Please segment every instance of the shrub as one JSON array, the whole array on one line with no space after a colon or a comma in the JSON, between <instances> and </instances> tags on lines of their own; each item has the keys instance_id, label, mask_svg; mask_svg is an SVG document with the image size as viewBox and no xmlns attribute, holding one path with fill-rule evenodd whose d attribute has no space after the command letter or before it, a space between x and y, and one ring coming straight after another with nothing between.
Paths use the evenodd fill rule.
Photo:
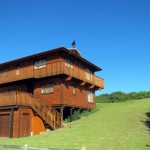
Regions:
<instances>
[{"instance_id":1,"label":"shrub","mask_svg":"<svg viewBox=\"0 0 150 150\"><path fill-rule=\"evenodd\" d=\"M101 95L96 97L96 101L99 103L100 103L103 102L101 103L109 102L107 103L111 102L110 99L110 94L103 94Z\"/></svg>"},{"instance_id":2,"label":"shrub","mask_svg":"<svg viewBox=\"0 0 150 150\"><path fill-rule=\"evenodd\" d=\"M94 114L97 110L98 109L93 109L89 111L88 110L84 110L80 112L80 110L75 110L73 113L73 121L78 120L83 117L86 117L92 114L93 112ZM69 116L63 121L66 123L70 122L71 120L70 116Z\"/></svg>"},{"instance_id":3,"label":"shrub","mask_svg":"<svg viewBox=\"0 0 150 150\"><path fill-rule=\"evenodd\" d=\"M135 92L130 92L132 93L128 93L128 95L127 95L129 100L133 100L137 99L137 93Z\"/></svg>"},{"instance_id":4,"label":"shrub","mask_svg":"<svg viewBox=\"0 0 150 150\"><path fill-rule=\"evenodd\" d=\"M80 110L75 110L73 113L73 120L77 120L81 118Z\"/></svg>"},{"instance_id":5,"label":"shrub","mask_svg":"<svg viewBox=\"0 0 150 150\"><path fill-rule=\"evenodd\" d=\"M114 92L110 94L110 98L111 102L119 102L120 100L120 102L128 100L127 99L126 93L119 91L116 92Z\"/></svg>"},{"instance_id":6,"label":"shrub","mask_svg":"<svg viewBox=\"0 0 150 150\"><path fill-rule=\"evenodd\" d=\"M103 94L96 97L96 102L99 103L110 103L121 102L131 100L135 100L147 98L150 98L150 91L146 92L147 91L136 92L126 93L119 91L115 92L114 92L110 94Z\"/></svg>"}]
</instances>

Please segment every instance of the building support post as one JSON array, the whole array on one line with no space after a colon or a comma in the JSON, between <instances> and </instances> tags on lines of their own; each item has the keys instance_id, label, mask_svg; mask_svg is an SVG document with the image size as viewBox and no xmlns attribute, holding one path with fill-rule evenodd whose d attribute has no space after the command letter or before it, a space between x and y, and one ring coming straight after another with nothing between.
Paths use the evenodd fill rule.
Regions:
<instances>
[{"instance_id":1,"label":"building support post","mask_svg":"<svg viewBox=\"0 0 150 150\"><path fill-rule=\"evenodd\" d=\"M13 126L14 114L14 110L15 109L11 108L10 119L10 138L13 138Z\"/></svg>"},{"instance_id":2,"label":"building support post","mask_svg":"<svg viewBox=\"0 0 150 150\"><path fill-rule=\"evenodd\" d=\"M74 121L73 120L73 109L75 108L70 108L70 122Z\"/></svg>"},{"instance_id":3,"label":"building support post","mask_svg":"<svg viewBox=\"0 0 150 150\"><path fill-rule=\"evenodd\" d=\"M61 109L60 107L61 119L61 124L63 121L63 113L64 107L62 107Z\"/></svg>"},{"instance_id":4,"label":"building support post","mask_svg":"<svg viewBox=\"0 0 150 150\"><path fill-rule=\"evenodd\" d=\"M21 112L20 114L20 108L18 108L18 127L17 131L18 129L17 133L17 137L20 137L20 116Z\"/></svg>"}]
</instances>

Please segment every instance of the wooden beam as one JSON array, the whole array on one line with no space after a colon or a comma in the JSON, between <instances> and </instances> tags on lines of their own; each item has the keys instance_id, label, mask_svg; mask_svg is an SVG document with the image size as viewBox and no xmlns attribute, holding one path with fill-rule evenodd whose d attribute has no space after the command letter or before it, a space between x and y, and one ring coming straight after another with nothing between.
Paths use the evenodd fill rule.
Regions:
<instances>
[{"instance_id":1,"label":"wooden beam","mask_svg":"<svg viewBox=\"0 0 150 150\"><path fill-rule=\"evenodd\" d=\"M96 86L92 85L88 88L92 89Z\"/></svg>"},{"instance_id":2,"label":"wooden beam","mask_svg":"<svg viewBox=\"0 0 150 150\"><path fill-rule=\"evenodd\" d=\"M70 76L66 78L66 81L68 81L72 79L72 76Z\"/></svg>"},{"instance_id":3,"label":"wooden beam","mask_svg":"<svg viewBox=\"0 0 150 150\"><path fill-rule=\"evenodd\" d=\"M100 91L102 88L100 87L96 90Z\"/></svg>"},{"instance_id":4,"label":"wooden beam","mask_svg":"<svg viewBox=\"0 0 150 150\"><path fill-rule=\"evenodd\" d=\"M60 107L61 119L61 124L63 122L63 118L64 114L63 115L64 111L63 113L64 107L62 107L61 109Z\"/></svg>"},{"instance_id":5,"label":"wooden beam","mask_svg":"<svg viewBox=\"0 0 150 150\"><path fill-rule=\"evenodd\" d=\"M70 108L70 122L74 121L73 120L73 109L75 108Z\"/></svg>"},{"instance_id":6,"label":"wooden beam","mask_svg":"<svg viewBox=\"0 0 150 150\"><path fill-rule=\"evenodd\" d=\"M64 80L62 79L60 87L61 87L60 92L60 98L62 105L64 102Z\"/></svg>"},{"instance_id":7,"label":"wooden beam","mask_svg":"<svg viewBox=\"0 0 150 150\"><path fill-rule=\"evenodd\" d=\"M83 81L80 85L82 86L86 84L87 83Z\"/></svg>"}]
</instances>

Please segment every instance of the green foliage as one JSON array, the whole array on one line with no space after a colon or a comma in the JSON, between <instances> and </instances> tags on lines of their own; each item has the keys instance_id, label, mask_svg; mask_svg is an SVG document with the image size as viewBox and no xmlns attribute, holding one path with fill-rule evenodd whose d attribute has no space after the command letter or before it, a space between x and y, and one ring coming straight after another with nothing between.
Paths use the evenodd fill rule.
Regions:
<instances>
[{"instance_id":1,"label":"green foliage","mask_svg":"<svg viewBox=\"0 0 150 150\"><path fill-rule=\"evenodd\" d=\"M148 112L146 113L147 119L145 122L145 123L150 130L150 112Z\"/></svg>"},{"instance_id":2,"label":"green foliage","mask_svg":"<svg viewBox=\"0 0 150 150\"><path fill-rule=\"evenodd\" d=\"M70 122L70 116L68 116L64 121L64 123L66 123Z\"/></svg>"},{"instance_id":3,"label":"green foliage","mask_svg":"<svg viewBox=\"0 0 150 150\"><path fill-rule=\"evenodd\" d=\"M94 114L97 110L98 109L93 109L89 111L88 110L84 110L80 111L81 110L75 110L73 113L73 121L81 119L82 117L86 117L92 114L93 112ZM67 123L71 121L71 119L69 115L68 118L65 119L64 122Z\"/></svg>"},{"instance_id":4,"label":"green foliage","mask_svg":"<svg viewBox=\"0 0 150 150\"><path fill-rule=\"evenodd\" d=\"M122 102L130 100L137 100L146 98L150 98L150 91L146 92L147 91L136 92L126 93L119 91L115 92L114 92L110 94L103 94L96 97L96 102L99 103L109 103Z\"/></svg>"},{"instance_id":5,"label":"green foliage","mask_svg":"<svg viewBox=\"0 0 150 150\"><path fill-rule=\"evenodd\" d=\"M79 120L81 118L80 111L81 110L75 110L73 113L73 120Z\"/></svg>"}]
</instances>

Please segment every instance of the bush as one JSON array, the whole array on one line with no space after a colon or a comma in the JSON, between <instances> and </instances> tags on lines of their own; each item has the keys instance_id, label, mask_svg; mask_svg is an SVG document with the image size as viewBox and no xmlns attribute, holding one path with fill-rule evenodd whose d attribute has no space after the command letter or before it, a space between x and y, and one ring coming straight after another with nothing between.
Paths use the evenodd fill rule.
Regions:
<instances>
[{"instance_id":1,"label":"bush","mask_svg":"<svg viewBox=\"0 0 150 150\"><path fill-rule=\"evenodd\" d=\"M110 99L110 94L103 94L101 95L96 97L96 102L98 103L102 103L100 102L104 103L107 102L111 102Z\"/></svg>"},{"instance_id":2,"label":"bush","mask_svg":"<svg viewBox=\"0 0 150 150\"><path fill-rule=\"evenodd\" d=\"M116 92L114 92L110 94L110 98L111 102L119 102L120 100L120 102L128 100L127 99L126 93L119 91Z\"/></svg>"},{"instance_id":3,"label":"bush","mask_svg":"<svg viewBox=\"0 0 150 150\"><path fill-rule=\"evenodd\" d=\"M119 91L115 92L114 92L110 94L103 94L96 97L96 102L99 103L110 103L121 102L131 100L135 100L147 98L150 98L150 91L146 92L147 91L136 92L126 93Z\"/></svg>"},{"instance_id":4,"label":"bush","mask_svg":"<svg viewBox=\"0 0 150 150\"><path fill-rule=\"evenodd\" d=\"M88 110L84 110L80 112L80 110L75 110L73 113L73 121L81 119L82 117L86 117L92 114L93 112L94 114L97 110L98 109L93 109L89 111ZM69 116L63 121L66 123L70 122L71 120L70 116Z\"/></svg>"},{"instance_id":5,"label":"bush","mask_svg":"<svg viewBox=\"0 0 150 150\"><path fill-rule=\"evenodd\" d=\"M128 93L128 98L129 100L133 100L137 99L137 93L135 92L130 92L132 93Z\"/></svg>"},{"instance_id":6,"label":"bush","mask_svg":"<svg viewBox=\"0 0 150 150\"><path fill-rule=\"evenodd\" d=\"M75 110L73 113L73 120L79 120L81 117L80 111L79 110Z\"/></svg>"}]
</instances>

